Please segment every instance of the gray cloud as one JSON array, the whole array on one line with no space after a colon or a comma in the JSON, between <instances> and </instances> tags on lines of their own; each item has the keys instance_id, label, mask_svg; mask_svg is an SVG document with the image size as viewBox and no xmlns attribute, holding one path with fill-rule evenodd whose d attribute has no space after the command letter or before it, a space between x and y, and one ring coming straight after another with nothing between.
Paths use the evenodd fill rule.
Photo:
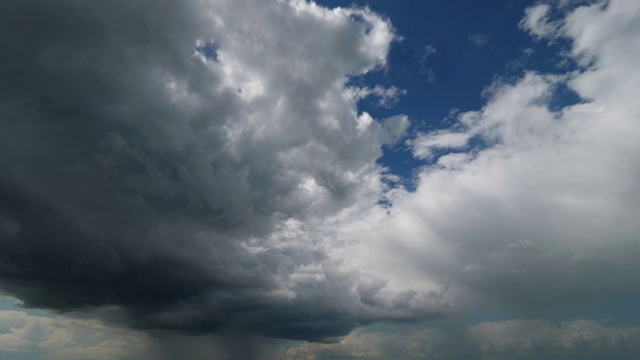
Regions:
<instances>
[{"instance_id":1,"label":"gray cloud","mask_svg":"<svg viewBox=\"0 0 640 360\"><path fill-rule=\"evenodd\" d=\"M0 161L4 166L0 179L0 289L21 299L25 306L65 311L91 311L138 328L182 330L191 333L217 332L232 326L274 337L316 340L347 334L358 325L380 319L407 318L411 312L362 302L354 289L359 275L334 271L321 238L312 234L315 226L342 209L374 204L384 187L379 178L384 169L375 164L383 145L399 137L407 124L406 116L362 123L346 78L382 67L394 33L389 23L368 10L350 9L328 10L307 2L219 1L105 1L97 3L71 0L55 2L30 0L0 4L0 42L4 54L0 69L0 119ZM205 52L202 44L214 44Z\"/></svg>"}]
</instances>

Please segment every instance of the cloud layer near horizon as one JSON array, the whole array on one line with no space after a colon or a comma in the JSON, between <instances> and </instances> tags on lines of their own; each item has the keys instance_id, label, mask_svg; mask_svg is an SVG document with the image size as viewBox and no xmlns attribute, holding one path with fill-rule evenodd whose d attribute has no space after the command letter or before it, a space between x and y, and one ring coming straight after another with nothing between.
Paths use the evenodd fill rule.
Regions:
<instances>
[{"instance_id":1,"label":"cloud layer near horizon","mask_svg":"<svg viewBox=\"0 0 640 360\"><path fill-rule=\"evenodd\" d=\"M0 175L0 289L32 307L85 312L135 328L177 330L187 333L213 333L238 330L276 338L329 341L375 321L415 321L459 315L481 305L501 306L519 316L548 318L553 309L617 296L638 296L640 213L639 177L640 97L640 4L632 0L601 2L575 7L534 6L528 10L520 26L541 41L570 40L567 58L578 66L561 74L526 73L515 81L499 80L486 89L486 106L458 114L452 127L418 135L407 141L415 156L433 162L418 171L419 184L414 192L387 185L388 173L377 163L383 145L398 142L410 122L404 115L379 120L357 110L357 101L366 95L392 98L403 92L395 88L354 89L348 85L348 77L385 67L389 46L397 37L389 21L366 9L328 9L302 1L271 1L128 2L26 1L0 5L0 43L10 56L2 64L0 158L6 169ZM542 354L531 336L563 356L583 346L606 351L603 344L575 345L581 341L597 341L638 353L637 329L610 329L593 322L571 322L559 327L543 321L517 320L462 328L463 350L507 358L520 354ZM279 354L289 358L353 355L372 344L400 343L406 351L399 355L410 359L452 342L445 338L428 349L413 348L390 334L384 342L356 331L337 345L304 345ZM552 106L562 86L573 90L583 101L557 110ZM560 345L537 334L547 331L569 339ZM391 344L362 357L392 356ZM576 326L600 334L588 339L574 335ZM523 329L521 338L498 342L517 328ZM440 335L416 333L408 339L437 339ZM391 209L375 205L382 196L392 204Z\"/></svg>"}]
</instances>

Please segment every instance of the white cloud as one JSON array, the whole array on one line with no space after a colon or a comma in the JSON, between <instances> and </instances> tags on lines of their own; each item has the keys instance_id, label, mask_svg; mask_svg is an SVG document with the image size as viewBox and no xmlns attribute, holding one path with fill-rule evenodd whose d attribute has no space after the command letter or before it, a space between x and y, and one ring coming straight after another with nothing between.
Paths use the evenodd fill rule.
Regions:
<instances>
[{"instance_id":1,"label":"white cloud","mask_svg":"<svg viewBox=\"0 0 640 360\"><path fill-rule=\"evenodd\" d=\"M551 9L551 6L547 4L538 4L538 5L530 7L526 9L526 15L520 23L521 28L527 31L532 35L538 38L547 38L555 35L558 29L558 24L550 20L549 19L549 13Z\"/></svg>"},{"instance_id":2,"label":"white cloud","mask_svg":"<svg viewBox=\"0 0 640 360\"><path fill-rule=\"evenodd\" d=\"M433 151L439 149L451 149L462 148L466 146L473 135L468 133L453 132L447 131L439 131L426 134L422 134L413 139L409 142L412 148L414 157L422 159L433 157Z\"/></svg>"},{"instance_id":3,"label":"white cloud","mask_svg":"<svg viewBox=\"0 0 640 360\"><path fill-rule=\"evenodd\" d=\"M360 100L371 96L375 96L379 98L378 105L385 107L390 107L396 103L402 95L406 95L406 90L400 89L394 86L387 88L378 85L372 88L366 87L350 87L346 89L345 96L351 99Z\"/></svg>"},{"instance_id":4,"label":"white cloud","mask_svg":"<svg viewBox=\"0 0 640 360\"><path fill-rule=\"evenodd\" d=\"M530 72L514 83L497 82L487 90L488 101L481 109L460 114L452 128L422 134L410 141L416 157L430 157L437 148L448 153L420 172L419 185L414 193L399 191L392 194L394 201L389 216L376 209L360 224L344 229L343 237L359 239L339 256L350 259L347 266L375 274L386 281L387 289L437 292L439 304L447 304L449 312L468 305L477 297L509 307L544 310L551 303L578 303L615 293L630 293L639 279L637 266L640 205L636 183L640 175L640 163L634 154L639 153L640 111L636 99L640 91L640 68L637 64L640 36L639 22L640 2L615 0L606 7L596 4L578 8L566 14L553 29L545 30L550 37L565 36L574 43L571 56L579 61L586 56L593 59L586 69L561 75L548 75ZM555 89L564 84L588 100L554 111L549 105L555 95ZM461 152L472 136L483 144ZM525 238L527 247L519 246Z\"/></svg>"}]
</instances>

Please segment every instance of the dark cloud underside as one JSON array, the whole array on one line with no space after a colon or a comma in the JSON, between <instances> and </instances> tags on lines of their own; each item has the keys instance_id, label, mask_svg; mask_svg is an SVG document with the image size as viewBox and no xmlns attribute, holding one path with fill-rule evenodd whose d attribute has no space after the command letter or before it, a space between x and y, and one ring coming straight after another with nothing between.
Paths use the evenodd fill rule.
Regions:
<instances>
[{"instance_id":1,"label":"dark cloud underside","mask_svg":"<svg viewBox=\"0 0 640 360\"><path fill-rule=\"evenodd\" d=\"M367 71L383 63L392 34L387 23L367 11L349 10L336 14L304 4L234 2L106 1L28 1L0 4L0 45L3 49L0 86L2 130L0 137L0 213L1 219L0 288L24 301L25 306L67 311L116 306L114 315L138 327L176 329L191 332L214 332L232 325L276 337L318 339L346 334L356 326L378 317L375 309L361 304L350 289L353 280L343 273L302 286L281 284L299 267L325 261L324 249L310 241L286 238L280 248L264 251L283 221L310 220L352 205L359 195L377 193L379 168L373 165L387 136L379 124L358 128L355 101L341 95L348 74ZM204 41L219 45L217 58L204 58L196 46ZM312 43L322 56L306 51ZM297 34L288 42L282 35ZM266 25L281 22L281 28Z\"/></svg>"}]
</instances>

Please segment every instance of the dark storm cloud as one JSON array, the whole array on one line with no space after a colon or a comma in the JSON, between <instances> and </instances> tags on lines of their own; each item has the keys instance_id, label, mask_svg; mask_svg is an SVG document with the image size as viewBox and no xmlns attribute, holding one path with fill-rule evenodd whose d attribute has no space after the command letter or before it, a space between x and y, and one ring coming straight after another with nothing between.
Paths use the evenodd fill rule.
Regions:
<instances>
[{"instance_id":1,"label":"dark storm cloud","mask_svg":"<svg viewBox=\"0 0 640 360\"><path fill-rule=\"evenodd\" d=\"M356 203L357 198L373 203L382 187L374 160L381 155L380 145L403 132L407 119L360 124L353 99L343 94L347 74L365 72L383 64L393 33L388 23L366 10L329 11L303 2L197 1L47 1L25 0L0 3L0 164L0 289L22 300L26 306L66 311L93 311L139 328L181 330L190 333L218 332L232 326L274 337L319 340L347 334L358 325L380 319L404 319L420 313L362 302L354 289L358 275L332 271L324 248L313 238L287 234L287 225L302 219L312 222ZM215 44L216 56L203 56L202 43Z\"/></svg>"}]
</instances>

